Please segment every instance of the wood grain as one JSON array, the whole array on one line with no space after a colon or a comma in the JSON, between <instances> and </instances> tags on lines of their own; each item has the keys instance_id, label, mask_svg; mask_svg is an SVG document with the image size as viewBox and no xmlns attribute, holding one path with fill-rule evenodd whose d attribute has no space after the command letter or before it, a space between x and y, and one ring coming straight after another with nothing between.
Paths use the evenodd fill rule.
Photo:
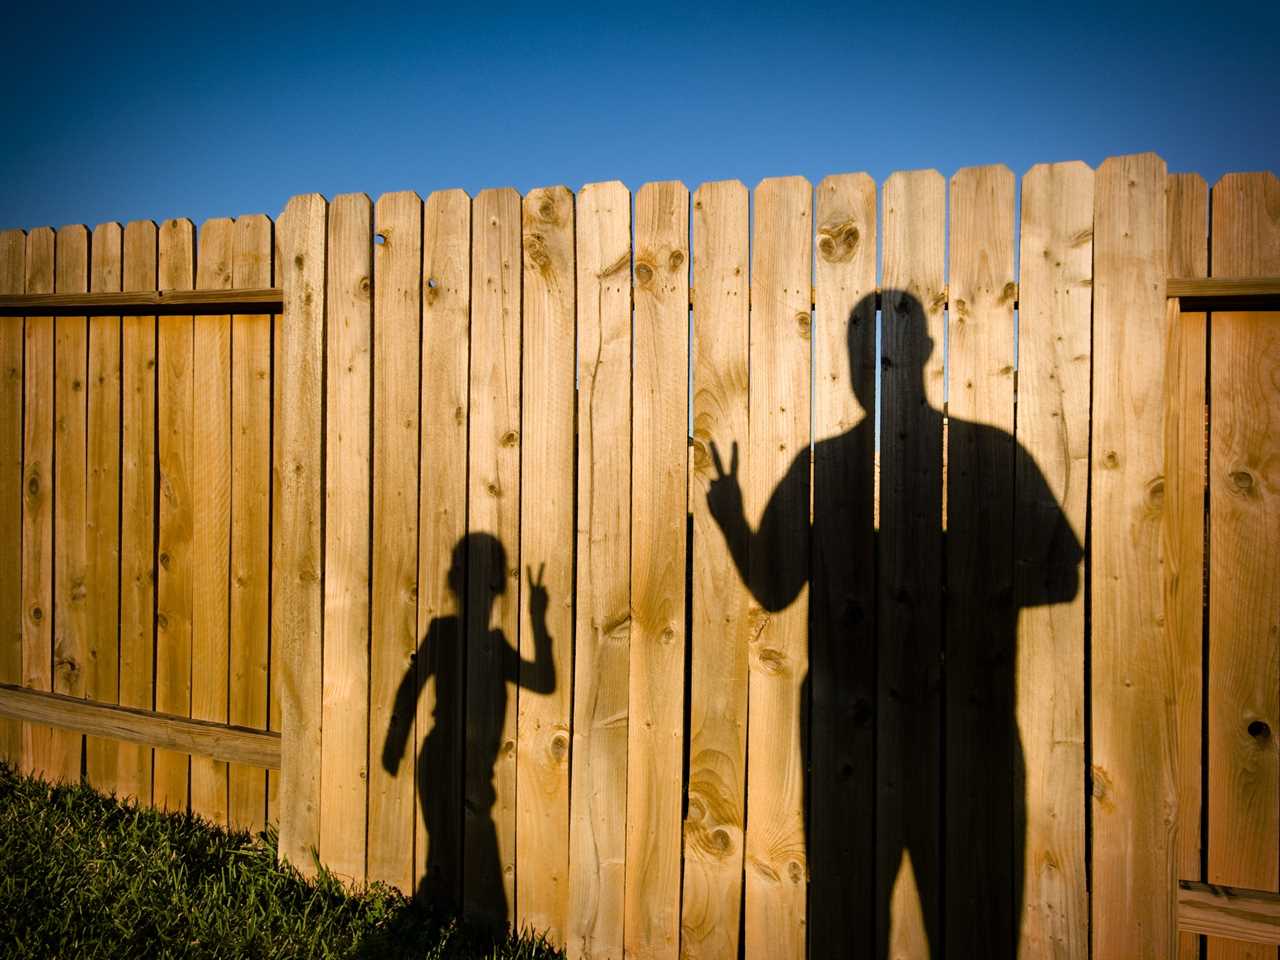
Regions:
<instances>
[{"instance_id":1,"label":"wood grain","mask_svg":"<svg viewBox=\"0 0 1280 960\"><path fill-rule=\"evenodd\" d=\"M567 950L570 957L622 957L623 941L630 623L631 389L632 326L630 193L619 181L585 185L578 194L576 247L579 356L576 627L570 822L570 879Z\"/></svg>"},{"instance_id":2,"label":"wood grain","mask_svg":"<svg viewBox=\"0 0 1280 960\"><path fill-rule=\"evenodd\" d=\"M472 330L470 376L468 535L466 585L466 743L464 821L464 909L491 921L511 921L515 909L516 690L508 686L505 665L510 662L508 649L518 649L521 588L519 558L521 313L521 214L519 194L510 189L481 191L474 200L472 211Z\"/></svg>"},{"instance_id":3,"label":"wood grain","mask_svg":"<svg viewBox=\"0 0 1280 960\"><path fill-rule=\"evenodd\" d=\"M273 645L272 670L279 675L282 745L282 774L278 810L280 855L306 875L313 875L320 834L323 600L322 486L323 380L326 252L326 203L318 194L291 197L280 220L285 310L278 321L273 390L272 586L271 633Z\"/></svg>"},{"instance_id":4,"label":"wood grain","mask_svg":"<svg viewBox=\"0 0 1280 960\"><path fill-rule=\"evenodd\" d=\"M628 723L624 943L628 957L675 959L679 954L684 687L688 468L689 194L683 183L645 183L636 195L633 285L632 481L630 686Z\"/></svg>"},{"instance_id":5,"label":"wood grain","mask_svg":"<svg viewBox=\"0 0 1280 960\"><path fill-rule=\"evenodd\" d=\"M748 650L749 694L744 949L746 957L803 957L805 950L807 868L804 833L806 761L801 752L801 732L808 720L802 689L808 668L809 490L811 312L809 308L809 280L811 275L812 187L803 177L764 179L754 191L754 223L752 232L749 468L744 491L747 516L758 519L759 531L750 544L750 581L757 601L765 608ZM774 488L795 462L801 463L803 481ZM775 597L777 583L798 584L797 590Z\"/></svg>"},{"instance_id":6,"label":"wood grain","mask_svg":"<svg viewBox=\"0 0 1280 960\"><path fill-rule=\"evenodd\" d=\"M569 882L569 758L573 649L573 573L575 370L574 202L572 193L562 186L533 189L523 200L523 364L520 557L526 578L537 573L549 599L544 626L550 640L552 676L543 676L523 664L518 708L516 924L544 931L555 945L564 944ZM531 602L521 603L521 660L537 662L537 642Z\"/></svg>"},{"instance_id":7,"label":"wood grain","mask_svg":"<svg viewBox=\"0 0 1280 960\"><path fill-rule=\"evenodd\" d=\"M366 194L342 194L331 200L328 225L327 316L327 393L325 499L324 655L322 706L322 775L320 847L326 866L345 879L358 884L365 882L370 771L370 611L372 467L373 233L373 206ZM391 704L374 703L384 723ZM371 734L379 738L384 730L374 724ZM378 823L377 829L392 829L397 825Z\"/></svg>"},{"instance_id":8,"label":"wood grain","mask_svg":"<svg viewBox=\"0 0 1280 960\"><path fill-rule=\"evenodd\" d=\"M232 427L232 334L229 316L194 316L192 389L199 402L193 406L192 441L193 469L198 471L199 480L192 484L192 631L191 714L192 718L227 723L230 655L229 586L231 521ZM196 286L200 288L229 288L233 281L234 223L227 218L208 219L200 228L197 255ZM228 822L228 769L225 763L205 757L191 757L191 811L221 825Z\"/></svg>"},{"instance_id":9,"label":"wood grain","mask_svg":"<svg viewBox=\"0 0 1280 960\"><path fill-rule=\"evenodd\" d=\"M155 497L156 475L156 320L155 316L122 316L121 495L120 705L136 708L154 708ZM150 221L134 221L125 226L123 287L128 290L154 290L157 282L157 227ZM122 797L131 797L146 805L151 802L153 779L153 750L131 744L121 744L118 749L118 788Z\"/></svg>"},{"instance_id":10,"label":"wood grain","mask_svg":"<svg viewBox=\"0 0 1280 960\"><path fill-rule=\"evenodd\" d=\"M1092 689L1093 957L1167 957L1173 950L1173 892L1178 864L1171 811L1177 808L1176 713L1168 689L1176 661L1164 631L1161 530L1164 510L1164 356L1158 345L1165 329L1166 165L1152 154L1105 160L1096 173L1094 217L1094 365L1091 480L1093 515L1109 518L1092 529Z\"/></svg>"},{"instance_id":11,"label":"wood grain","mask_svg":"<svg viewBox=\"0 0 1280 960\"><path fill-rule=\"evenodd\" d=\"M1203 699L1205 550L1207 315L1181 311L1171 297L1167 305L1167 354L1165 447L1166 499L1166 546L1165 585L1167 612L1166 630L1178 664L1176 677L1178 806L1176 822L1179 878L1203 879L1201 853ZM1167 270L1170 276L1204 276L1208 269L1208 189L1203 179L1194 173L1169 175L1167 202ZM1186 959L1200 956L1200 938L1182 930L1178 936L1178 955Z\"/></svg>"},{"instance_id":12,"label":"wood grain","mask_svg":"<svg viewBox=\"0 0 1280 960\"><path fill-rule=\"evenodd\" d=\"M1273 892L1252 890L1184 881L1179 881L1177 912L1179 930L1186 935L1205 934L1237 941L1266 944L1280 944L1280 895ZM1233 947L1247 950L1243 943L1233 943ZM1259 948L1253 947L1254 955Z\"/></svg>"},{"instance_id":13,"label":"wood grain","mask_svg":"<svg viewBox=\"0 0 1280 960\"><path fill-rule=\"evenodd\" d=\"M810 770L806 843L810 871L809 934L811 955L868 955L874 946L875 868L874 771L876 638L875 557L875 407L878 382L875 288L877 234L876 185L867 174L844 174L826 177L817 187L815 272L813 521L809 688L812 696L808 759Z\"/></svg>"},{"instance_id":14,"label":"wood grain","mask_svg":"<svg viewBox=\"0 0 1280 960\"><path fill-rule=\"evenodd\" d=\"M1280 527L1280 460L1276 440L1280 425L1280 313L1217 312L1210 319L1209 591L1208 712L1208 882L1275 892L1280 886L1280 755L1275 744L1280 725L1280 560L1274 538ZM1273 275L1280 272L1280 182L1271 174L1228 174L1213 187L1211 273L1235 277ZM1263 949L1213 938L1208 943L1209 958L1277 957L1275 948Z\"/></svg>"},{"instance_id":15,"label":"wood grain","mask_svg":"<svg viewBox=\"0 0 1280 960\"><path fill-rule=\"evenodd\" d=\"M246 288L206 290L180 289L157 290L154 286L147 290L126 290L122 292L62 293L48 293L21 295L0 295L0 316L22 316L33 311L52 316L113 315L146 312L153 314L222 315L242 309L281 309L282 291L278 288Z\"/></svg>"},{"instance_id":16,"label":"wood grain","mask_svg":"<svg viewBox=\"0 0 1280 960\"><path fill-rule=\"evenodd\" d=\"M1021 876L1022 916L1014 918L1019 957L1083 960L1087 955L1089 912L1086 865L1084 684L1085 680L1084 557L1060 557L1061 543L1085 539L1088 496L1094 174L1084 163L1036 164L1022 180L1018 374L1014 522L1015 602L1018 606L1015 696L1017 730L1023 750L1021 817L1015 807L1015 835L1023 838L1022 862L1014 861L1015 878ZM1071 598L1052 603L1023 603L1046 589L1052 594Z\"/></svg>"},{"instance_id":17,"label":"wood grain","mask_svg":"<svg viewBox=\"0 0 1280 960\"><path fill-rule=\"evenodd\" d=\"M416 711L410 706L399 712L395 695L403 677L415 674L418 573L418 468L422 239L422 202L418 194L408 191L380 196L375 209L375 227L381 242L374 244L373 463L373 537L377 547L372 556L369 727L376 737L397 724L413 725ZM369 877L413 892L414 775L412 766L406 763L393 775L380 764L369 764Z\"/></svg>"},{"instance_id":18,"label":"wood grain","mask_svg":"<svg viewBox=\"0 0 1280 960\"><path fill-rule=\"evenodd\" d=\"M737 443L744 470L748 465L748 330L749 276L748 191L739 180L702 184L693 197L693 426L691 482L692 545L688 798L684 832L684 871L681 918L681 950L689 958L736 958L739 954L745 814L747 684L747 651L753 628L750 596L708 506L707 492L718 476L711 453L712 444L725 456Z\"/></svg>"},{"instance_id":19,"label":"wood grain","mask_svg":"<svg viewBox=\"0 0 1280 960\"><path fill-rule=\"evenodd\" d=\"M10 572L0 582L0 682L15 684L22 682L23 625L22 564L23 447L24 321L0 324L0 518L0 568ZM0 232L0 294L20 294L25 288L25 233L19 229ZM0 759L17 769L22 760L22 727L16 721L4 720L0 722Z\"/></svg>"},{"instance_id":20,"label":"wood grain","mask_svg":"<svg viewBox=\"0 0 1280 960\"><path fill-rule=\"evenodd\" d=\"M88 627L84 691L86 698L111 703L119 702L121 385L121 324L119 316L105 316L89 319L88 372L86 533L87 537ZM123 231L117 222L95 226L91 241L91 290L119 292L122 281ZM85 738L85 771L87 781L100 791L111 792L117 788L118 749L112 741L96 737Z\"/></svg>"},{"instance_id":21,"label":"wood grain","mask_svg":"<svg viewBox=\"0 0 1280 960\"><path fill-rule=\"evenodd\" d=\"M228 712L231 723L258 729L268 728L268 707L271 463L271 316L263 314L238 314L231 317L232 359L232 445L231 502L232 506L230 610L231 636ZM271 220L263 215L238 217L233 240L232 277L233 284L260 284L272 282L273 233ZM266 825L266 777L262 771L233 763L229 769L229 818L233 827L257 832Z\"/></svg>"},{"instance_id":22,"label":"wood grain","mask_svg":"<svg viewBox=\"0 0 1280 960\"><path fill-rule=\"evenodd\" d=\"M430 894L456 904L462 899L464 685L465 633L463 628L465 585L450 577L456 550L466 536L471 282L471 200L461 189L432 193L425 202L422 278L423 325L421 353L422 381L420 414L422 446L419 476L419 557L417 690L419 694L415 730L417 743L418 827L414 838L417 880Z\"/></svg>"},{"instance_id":23,"label":"wood grain","mask_svg":"<svg viewBox=\"0 0 1280 960\"><path fill-rule=\"evenodd\" d=\"M161 316L158 321L157 446L159 477L156 598L155 709L178 716L191 715L191 686L194 567L193 533L195 476L194 445L195 416L193 316ZM159 280L162 288L194 287L194 228L189 220L167 220L159 230ZM154 761L154 805L163 810L186 811L189 800L189 757L157 749Z\"/></svg>"}]
</instances>

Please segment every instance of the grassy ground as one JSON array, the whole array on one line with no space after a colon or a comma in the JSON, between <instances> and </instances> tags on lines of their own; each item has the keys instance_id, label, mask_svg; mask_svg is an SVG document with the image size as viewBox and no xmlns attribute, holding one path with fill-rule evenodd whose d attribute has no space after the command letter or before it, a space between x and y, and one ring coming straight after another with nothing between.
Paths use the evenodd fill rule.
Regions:
<instances>
[{"instance_id":1,"label":"grassy ground","mask_svg":"<svg viewBox=\"0 0 1280 960\"><path fill-rule=\"evenodd\" d=\"M227 832L191 816L163 814L118 802L82 786L54 786L20 775L0 762L0 955L30 957L209 957L226 958L377 957L546 960L561 956L536 938L497 941L443 913L413 904L395 891L377 885L358 896L349 896L331 876L308 883L290 868L277 865L273 836Z\"/></svg>"}]
</instances>

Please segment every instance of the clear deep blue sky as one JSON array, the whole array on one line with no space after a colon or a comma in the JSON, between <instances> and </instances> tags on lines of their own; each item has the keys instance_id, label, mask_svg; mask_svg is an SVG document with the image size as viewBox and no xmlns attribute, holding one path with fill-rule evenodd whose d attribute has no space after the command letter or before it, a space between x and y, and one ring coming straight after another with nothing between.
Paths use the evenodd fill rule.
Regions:
<instances>
[{"instance_id":1,"label":"clear deep blue sky","mask_svg":"<svg viewBox=\"0 0 1280 960\"><path fill-rule=\"evenodd\" d=\"M965 165L1004 162L1020 175L1035 162L1080 159L1095 165L1108 155L1155 149L1175 171L1197 170L1211 182L1230 170L1280 169L1280 2L1036 4L1023 7L904 3L882 6L780 4L775 10L643 3L567 8L456 4L399 9L368 2L338 9L257 3L48 6L8 12L0 103L0 227L278 212L291 194L459 187L570 185L617 177L634 189L647 180L678 178L689 184L736 177L751 185L766 176L867 170L879 180L895 169L934 167L947 174Z\"/></svg>"}]
</instances>

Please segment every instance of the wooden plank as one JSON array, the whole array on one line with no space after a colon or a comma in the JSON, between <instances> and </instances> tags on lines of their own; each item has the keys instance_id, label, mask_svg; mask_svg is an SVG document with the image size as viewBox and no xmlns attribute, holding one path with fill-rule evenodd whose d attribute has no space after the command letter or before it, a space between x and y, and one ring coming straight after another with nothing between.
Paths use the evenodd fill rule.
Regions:
<instances>
[{"instance_id":1,"label":"wooden plank","mask_svg":"<svg viewBox=\"0 0 1280 960\"><path fill-rule=\"evenodd\" d=\"M542 591L532 589L521 608L521 670L517 725L516 925L541 931L556 945L564 944L569 878L569 758L573 648L573 552L574 496L575 339L574 198L565 187L535 188L524 198L522 212L523 282L523 365L520 554L526 578L535 577Z\"/></svg>"},{"instance_id":2,"label":"wooden plank","mask_svg":"<svg viewBox=\"0 0 1280 960\"><path fill-rule=\"evenodd\" d=\"M680 887L682 834L686 543L688 490L689 192L681 182L645 183L636 195L633 279L634 331L632 467L631 600L632 628L629 669L624 940L627 956L676 959L680 946Z\"/></svg>"},{"instance_id":3,"label":"wooden plank","mask_svg":"<svg viewBox=\"0 0 1280 960\"><path fill-rule=\"evenodd\" d=\"M1280 621L1280 560L1275 545L1280 525L1280 460L1276 441L1280 417L1280 313L1217 312L1210 319L1209 596L1208 707L1208 882L1273 891L1280 889L1280 755L1275 746L1280 723L1280 656L1276 656ZM1228 276L1273 275L1280 271L1280 183L1272 173L1227 175L1213 187L1211 273ZM1208 941L1209 958L1276 957L1277 953L1214 939Z\"/></svg>"},{"instance_id":4,"label":"wooden plank","mask_svg":"<svg viewBox=\"0 0 1280 960\"><path fill-rule=\"evenodd\" d=\"M157 459L159 471L156 596L155 709L178 716L190 715L194 571L195 561L193 538L195 475L194 321L192 316L160 316L157 337ZM194 227L188 219L165 220L159 230L159 283L165 288L194 286ZM186 811L189 800L189 757L157 749L154 760L154 805L161 809Z\"/></svg>"},{"instance_id":5,"label":"wooden plank","mask_svg":"<svg viewBox=\"0 0 1280 960\"><path fill-rule=\"evenodd\" d=\"M1177 912L1178 929L1186 935L1200 934L1232 940L1269 944L1280 944L1280 894L1269 892L1184 881L1179 881ZM1235 942L1234 947L1243 949L1243 944Z\"/></svg>"},{"instance_id":6,"label":"wooden plank","mask_svg":"<svg viewBox=\"0 0 1280 960\"><path fill-rule=\"evenodd\" d=\"M518 649L520 579L519 542L521 318L520 306L521 216L519 195L512 189L482 191L474 200L472 226L472 329L469 438L470 469L467 534L465 774L463 904L468 914L499 922L512 920L515 905L516 691L507 689L513 648Z\"/></svg>"},{"instance_id":7,"label":"wooden plank","mask_svg":"<svg viewBox=\"0 0 1280 960\"><path fill-rule=\"evenodd\" d=\"M1151 153L1105 160L1096 173L1094 216L1094 355L1092 447L1092 691L1093 957L1167 957L1173 950L1173 899L1177 854L1169 812L1177 803L1175 710L1168 686L1176 665L1164 631L1161 532L1163 506L1164 356L1159 348L1165 317L1166 177L1164 162Z\"/></svg>"},{"instance_id":8,"label":"wooden plank","mask_svg":"<svg viewBox=\"0 0 1280 960\"><path fill-rule=\"evenodd\" d=\"M613 181L586 185L578 193L576 251L579 362L576 621L573 736L571 757L570 866L567 948L570 957L622 956L623 930L630 623L631 335L631 237L630 194L622 183Z\"/></svg>"},{"instance_id":9,"label":"wooden plank","mask_svg":"<svg viewBox=\"0 0 1280 960\"><path fill-rule=\"evenodd\" d=\"M432 897L456 904L461 902L463 812L464 662L465 537L466 533L471 235L471 200L462 190L431 193L424 206L422 369L420 420L418 626L420 641L413 690L418 699L415 723L419 817L415 838L415 871L421 888ZM407 744L384 746L384 763L398 759Z\"/></svg>"},{"instance_id":10,"label":"wooden plank","mask_svg":"<svg viewBox=\"0 0 1280 960\"><path fill-rule=\"evenodd\" d=\"M232 451L231 498L233 523L230 546L230 619L232 640L229 655L228 715L231 723L258 729L268 728L268 700L271 466L271 316L257 313L231 316L232 359ZM271 220L262 214L237 218L233 237L232 282L241 286L272 282L273 233ZM233 763L229 769L229 822L234 828L258 831L266 825L266 780L262 771Z\"/></svg>"},{"instance_id":11,"label":"wooden plank","mask_svg":"<svg viewBox=\"0 0 1280 960\"><path fill-rule=\"evenodd\" d=\"M1166 335L1168 339L1165 415L1166 532L1165 579L1168 642L1176 652L1177 756L1178 807L1176 824L1179 877L1202 879L1201 853L1203 685L1205 574L1205 516L1207 315L1179 312L1177 301L1168 300ZM1208 267L1208 189L1203 179L1194 173L1169 175L1167 205L1167 270L1171 276L1206 275ZM1178 955L1186 959L1200 956L1200 938L1184 930L1178 937Z\"/></svg>"},{"instance_id":12,"label":"wooden plank","mask_svg":"<svg viewBox=\"0 0 1280 960\"><path fill-rule=\"evenodd\" d=\"M121 551L120 704L150 710L154 705L155 492L156 371L156 317L125 315L122 319L121 494ZM151 221L134 221L125 227L123 287L135 290L155 289L157 282L157 228ZM117 784L121 795L145 804L151 803L153 779L153 750L123 743L119 746Z\"/></svg>"},{"instance_id":13,"label":"wooden plank","mask_svg":"<svg viewBox=\"0 0 1280 960\"><path fill-rule=\"evenodd\" d=\"M408 191L380 196L375 209L376 232L382 241L374 245L373 462L373 544L371 596L370 728L378 736L398 725L413 725L415 709L396 710L396 692L404 676L416 676L418 561L418 470L422 239L422 199ZM415 822L413 769L407 764L394 774L378 763L369 770L369 879L384 881L412 894L414 888L413 826ZM510 802L514 816L514 781Z\"/></svg>"},{"instance_id":14,"label":"wooden plank","mask_svg":"<svg viewBox=\"0 0 1280 960\"><path fill-rule=\"evenodd\" d=\"M1179 265L1177 274L1171 274L1167 284L1166 292L1168 297L1191 298L1253 298L1264 299L1280 297L1280 277L1271 276L1245 277L1224 276L1207 277L1195 272L1190 265Z\"/></svg>"},{"instance_id":15,"label":"wooden plank","mask_svg":"<svg viewBox=\"0 0 1280 960\"><path fill-rule=\"evenodd\" d=\"M731 548L743 555L742 544L725 543L708 501L721 476L713 448L723 457L738 449L744 458L748 440L748 332L749 274L748 191L739 180L701 184L693 199L693 425L691 485L692 545L689 763L681 921L682 948L691 957L736 958L739 954L744 852L748 643L754 632L750 595Z\"/></svg>"},{"instance_id":16,"label":"wooden plank","mask_svg":"<svg viewBox=\"0 0 1280 960\"><path fill-rule=\"evenodd\" d=\"M24 371L23 354L24 324L21 320L0 325L0 518L0 568L10 572L0 582L0 682L14 684L22 682L23 622L23 583L21 574L23 553L23 405ZM20 294L25 288L25 232L18 230L0 231L0 294ZM22 759L22 726L15 721L0 721L0 759L17 769Z\"/></svg>"},{"instance_id":17,"label":"wooden plank","mask_svg":"<svg viewBox=\"0 0 1280 960\"><path fill-rule=\"evenodd\" d=\"M87 460L87 321L85 317L58 317L54 321L53 572L53 691L79 697L84 696L84 671L88 642L88 548L86 532ZM60 292L82 293L88 289L88 233L84 226L74 225L57 230L55 265L55 289ZM78 783L82 769L83 736L59 730L52 736L48 778Z\"/></svg>"},{"instance_id":18,"label":"wooden plank","mask_svg":"<svg viewBox=\"0 0 1280 960\"><path fill-rule=\"evenodd\" d=\"M1022 861L1023 837L1015 835L1014 821L1026 799L1020 782L1021 744L1015 716L1014 685L1017 610L1013 603L1014 466L1014 339L1013 298L1014 176L1006 166L963 168L951 178L948 338L950 373L946 458L947 516L945 642L946 651L945 736L945 951L960 956L1008 956L1014 939L1014 917L1021 915L1021 883L1014 884L1013 865ZM1044 486L1032 469L1024 471L1024 480Z\"/></svg>"},{"instance_id":19,"label":"wooden plank","mask_svg":"<svg viewBox=\"0 0 1280 960\"><path fill-rule=\"evenodd\" d=\"M804 834L806 763L801 751L801 731L807 724L804 683L807 673L808 584L810 568L810 314L808 296L811 272L812 188L805 178L764 179L755 190L752 240L749 469L746 482L746 518L756 518L757 528L749 547L749 586L762 611L749 648L749 699L744 944L746 957L802 957L805 951L807 867Z\"/></svg>"},{"instance_id":20,"label":"wooden plank","mask_svg":"<svg viewBox=\"0 0 1280 960\"><path fill-rule=\"evenodd\" d=\"M240 309L280 310L282 303L282 291L278 288L223 288L212 290L176 289L157 290L153 287L149 290L114 292L68 292L16 295L0 295L0 316L22 316L36 310L50 316L114 315L145 310L153 314L172 314L176 313L225 315Z\"/></svg>"},{"instance_id":21,"label":"wooden plank","mask_svg":"<svg viewBox=\"0 0 1280 960\"><path fill-rule=\"evenodd\" d=\"M806 840L810 880L809 931L811 955L856 956L874 949L875 867L874 770L875 746L875 405L879 371L876 354L876 185L865 173L827 176L817 187L813 412L815 437L813 481L809 688L812 696L808 755L810 771Z\"/></svg>"},{"instance_id":22,"label":"wooden plank","mask_svg":"<svg viewBox=\"0 0 1280 960\"><path fill-rule=\"evenodd\" d=\"M1020 282L1014 536L1014 602L1018 610L1014 701L1024 769L1021 810L1015 807L1014 836L1023 840L1021 857L1013 866L1022 915L1014 918L1019 957L1082 960L1087 957L1089 912L1086 853L1084 688L1085 634L1083 557L1078 545L1085 537L1088 493L1094 173L1086 164L1075 162L1034 166L1022 180Z\"/></svg>"},{"instance_id":23,"label":"wooden plank","mask_svg":"<svg viewBox=\"0 0 1280 960\"><path fill-rule=\"evenodd\" d=\"M877 951L918 957L940 948L941 848L941 695L943 424L943 283L945 226L945 183L936 170L892 174L884 184L883 302L881 423L878 575L877 806Z\"/></svg>"},{"instance_id":24,"label":"wooden plank","mask_svg":"<svg viewBox=\"0 0 1280 960\"><path fill-rule=\"evenodd\" d=\"M225 724L228 720L229 658L229 572L230 566L232 438L231 326L228 316L200 316L193 319L192 395L200 400L193 407L192 464L200 479L192 485L192 624L191 717ZM200 288L230 287L232 280L234 225L228 218L206 220L199 231L196 284ZM225 763L193 755L190 770L191 810L218 824L229 823L228 769Z\"/></svg>"},{"instance_id":25,"label":"wooden plank","mask_svg":"<svg viewBox=\"0 0 1280 960\"><path fill-rule=\"evenodd\" d=\"M370 724L370 680L371 448L373 317L373 206L367 194L342 194L331 201L328 228L327 316L328 340L325 501L325 598L322 712L323 742L320 845L326 867L356 884L365 882L370 778L383 772L369 769L369 738L383 736L384 726ZM375 716L390 716L390 704L374 702ZM396 824L377 824L377 829L393 830Z\"/></svg>"},{"instance_id":26,"label":"wooden plank","mask_svg":"<svg viewBox=\"0 0 1280 960\"><path fill-rule=\"evenodd\" d=\"M121 391L121 324L119 316L103 316L89 319L86 530L88 551L87 646L84 693L88 699L111 703L119 702ZM122 281L123 230L118 223L106 223L94 228L91 244L91 287L94 292L119 291ZM85 738L85 768L87 781L102 792L117 790L118 751L114 741L96 737Z\"/></svg>"},{"instance_id":27,"label":"wooden plank","mask_svg":"<svg viewBox=\"0 0 1280 960\"><path fill-rule=\"evenodd\" d=\"M24 327L24 374L22 558L22 597L24 613L22 648L22 685L44 691L52 690L53 534L54 320L47 317L27 317ZM53 290L55 234L48 228L39 228L30 232L26 241L25 268L25 288L34 292L49 292ZM23 725L22 771L43 776L50 770L54 732L47 727Z\"/></svg>"},{"instance_id":28,"label":"wooden plank","mask_svg":"<svg viewBox=\"0 0 1280 960\"><path fill-rule=\"evenodd\" d=\"M321 572L323 568L322 515L323 350L325 317L326 205L321 195L309 194L290 198L279 224L285 307L277 327L273 405L274 415L271 626L273 673L278 673L281 706L282 770L278 811L280 855L306 875L313 875L320 834L320 800L323 604Z\"/></svg>"},{"instance_id":29,"label":"wooden plank","mask_svg":"<svg viewBox=\"0 0 1280 960\"><path fill-rule=\"evenodd\" d=\"M280 763L279 735L216 723L160 713L155 711L95 702L78 697L32 690L14 685L0 684L0 715L53 726L80 733L200 755L224 762L231 760L279 769Z\"/></svg>"},{"instance_id":30,"label":"wooden plank","mask_svg":"<svg viewBox=\"0 0 1280 960\"><path fill-rule=\"evenodd\" d=\"M274 567L271 562L271 528L274 521L274 497L272 491L274 483L276 433L272 416L267 452L268 496L267 542L266 553L268 566L266 596L268 624L268 729L280 732L282 725L283 679L286 659L283 640L278 642L272 632L273 622L270 607L270 585ZM281 782L284 775L279 771L267 771L267 821L278 825L281 806ZM275 391L275 337L282 332L283 312L272 315L268 345L271 351L271 374L266 405L270 408L274 405ZM283 231L278 223L273 240L272 273L274 283L282 286L285 270L283 252L284 240Z\"/></svg>"}]
</instances>

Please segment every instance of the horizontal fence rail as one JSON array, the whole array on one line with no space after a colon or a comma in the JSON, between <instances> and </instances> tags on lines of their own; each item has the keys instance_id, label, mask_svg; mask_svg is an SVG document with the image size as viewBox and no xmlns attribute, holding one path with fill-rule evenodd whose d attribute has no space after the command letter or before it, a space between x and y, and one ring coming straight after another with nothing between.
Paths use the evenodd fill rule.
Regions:
<instances>
[{"instance_id":1,"label":"horizontal fence rail","mask_svg":"<svg viewBox=\"0 0 1280 960\"><path fill-rule=\"evenodd\" d=\"M1004 166L896 173L879 185L865 174L706 183L559 188L293 197L280 218L148 223L0 234L0 484L0 619L0 749L12 763L237 825L279 824L281 855L308 873L319 862L355 885L377 880L456 903L469 915L541 931L575 957L1196 956L1267 928L1280 872L1280 665L1274 631L1280 418L1280 226L1280 184L1269 174L1231 174L1213 187L1146 155L1035 166L1019 180Z\"/></svg>"}]
</instances>

